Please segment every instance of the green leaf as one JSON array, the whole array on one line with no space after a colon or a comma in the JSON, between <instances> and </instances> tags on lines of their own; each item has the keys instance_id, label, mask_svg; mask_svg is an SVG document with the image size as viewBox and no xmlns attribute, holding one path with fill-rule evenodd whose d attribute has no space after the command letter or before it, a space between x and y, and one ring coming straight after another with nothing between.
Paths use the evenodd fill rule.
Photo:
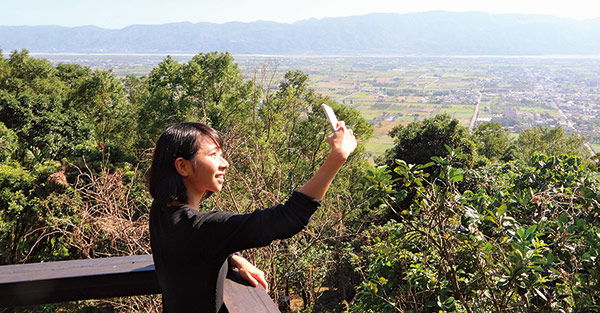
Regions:
<instances>
[{"instance_id":1,"label":"green leaf","mask_svg":"<svg viewBox=\"0 0 600 313\"><path fill-rule=\"evenodd\" d=\"M583 260L589 260L591 258L591 254L588 252L587 252L583 254L582 257Z\"/></svg>"},{"instance_id":2,"label":"green leaf","mask_svg":"<svg viewBox=\"0 0 600 313\"><path fill-rule=\"evenodd\" d=\"M441 157L437 156L432 156L431 159L431 161L432 159L435 163L440 164L444 161L443 160Z\"/></svg>"},{"instance_id":3,"label":"green leaf","mask_svg":"<svg viewBox=\"0 0 600 313\"><path fill-rule=\"evenodd\" d=\"M518 228L520 229L517 229L516 233L519 238L523 239L525 234L525 232L523 228Z\"/></svg>"},{"instance_id":4,"label":"green leaf","mask_svg":"<svg viewBox=\"0 0 600 313\"><path fill-rule=\"evenodd\" d=\"M503 203L497 210L497 216L500 216L504 215L507 211L507 205Z\"/></svg>"},{"instance_id":5,"label":"green leaf","mask_svg":"<svg viewBox=\"0 0 600 313\"><path fill-rule=\"evenodd\" d=\"M493 249L493 245L489 242L488 242L484 245L483 250L484 252L488 252L492 250Z\"/></svg>"},{"instance_id":6,"label":"green leaf","mask_svg":"<svg viewBox=\"0 0 600 313\"><path fill-rule=\"evenodd\" d=\"M546 264L548 265L552 263L556 260L556 258L553 254L552 252L549 252L546 259Z\"/></svg>"},{"instance_id":7,"label":"green leaf","mask_svg":"<svg viewBox=\"0 0 600 313\"><path fill-rule=\"evenodd\" d=\"M459 169L451 168L449 172L449 180L452 182L458 182L463 180L463 175L461 170Z\"/></svg>"},{"instance_id":8,"label":"green leaf","mask_svg":"<svg viewBox=\"0 0 600 313\"><path fill-rule=\"evenodd\" d=\"M537 225L531 225L527 230L525 234L526 241L527 240L529 240L530 236L531 235L536 231L537 227Z\"/></svg>"},{"instance_id":9,"label":"green leaf","mask_svg":"<svg viewBox=\"0 0 600 313\"><path fill-rule=\"evenodd\" d=\"M428 162L428 163L421 165L419 165L417 169L425 169L435 165L437 164L434 162Z\"/></svg>"},{"instance_id":10,"label":"green leaf","mask_svg":"<svg viewBox=\"0 0 600 313\"><path fill-rule=\"evenodd\" d=\"M565 224L568 222L569 218L567 213L566 212L562 212L559 216L559 221Z\"/></svg>"},{"instance_id":11,"label":"green leaf","mask_svg":"<svg viewBox=\"0 0 600 313\"><path fill-rule=\"evenodd\" d=\"M545 272L545 271L542 267L538 266L534 266L530 267L530 268L538 272Z\"/></svg>"},{"instance_id":12,"label":"green leaf","mask_svg":"<svg viewBox=\"0 0 600 313\"><path fill-rule=\"evenodd\" d=\"M561 276L562 276L562 273L558 270L556 268L552 267L551 269L550 267L550 271L551 271L555 274Z\"/></svg>"}]
</instances>

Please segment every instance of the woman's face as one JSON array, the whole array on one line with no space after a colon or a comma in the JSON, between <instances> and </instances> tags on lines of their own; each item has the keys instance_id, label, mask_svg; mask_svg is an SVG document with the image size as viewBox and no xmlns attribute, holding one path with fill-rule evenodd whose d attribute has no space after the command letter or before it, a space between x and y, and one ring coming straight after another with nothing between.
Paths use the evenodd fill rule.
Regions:
<instances>
[{"instance_id":1,"label":"woman's face","mask_svg":"<svg viewBox=\"0 0 600 313\"><path fill-rule=\"evenodd\" d=\"M188 197L195 198L202 195L207 191L220 192L225 178L225 170L229 167L229 163L223 158L221 149L210 139L201 135L198 139L200 144L200 148L192 158L188 161L190 166L186 176L182 177L186 186Z\"/></svg>"}]
</instances>

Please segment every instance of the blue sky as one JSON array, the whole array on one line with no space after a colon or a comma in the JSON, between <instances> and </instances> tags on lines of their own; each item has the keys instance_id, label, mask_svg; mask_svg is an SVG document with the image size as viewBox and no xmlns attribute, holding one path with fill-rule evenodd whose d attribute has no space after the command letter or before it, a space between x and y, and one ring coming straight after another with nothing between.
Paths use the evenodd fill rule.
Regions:
<instances>
[{"instance_id":1,"label":"blue sky","mask_svg":"<svg viewBox=\"0 0 600 313\"><path fill-rule=\"evenodd\" d=\"M94 25L106 28L121 28L134 24L160 24L186 21L223 23L233 21L248 22L262 20L291 23L302 19L359 15L370 13L403 13L442 10L459 12L478 11L493 13L510 13L543 14L578 19L583 19L600 17L600 11L593 0L446 0L253 0L70 0L1 0L0 25L52 25L71 26Z\"/></svg>"}]
</instances>

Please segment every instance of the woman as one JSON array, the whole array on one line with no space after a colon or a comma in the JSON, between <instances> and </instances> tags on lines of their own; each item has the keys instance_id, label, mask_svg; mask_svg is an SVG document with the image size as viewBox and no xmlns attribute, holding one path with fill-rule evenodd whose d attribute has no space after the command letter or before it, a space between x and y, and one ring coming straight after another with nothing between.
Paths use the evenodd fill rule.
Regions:
<instances>
[{"instance_id":1,"label":"woman","mask_svg":"<svg viewBox=\"0 0 600 313\"><path fill-rule=\"evenodd\" d=\"M171 313L208 312L228 312L223 303L223 284L228 268L237 268L241 276L255 286L260 284L267 290L267 284L263 273L235 252L250 248L268 245L275 239L289 238L304 228L319 205L336 174L357 144L353 132L345 127L344 122L339 121L339 129L326 140L331 148L330 154L317 172L299 191L295 191L285 203L267 209L245 214L236 214L229 212L199 212L199 203L211 193L221 191L229 164L222 155L223 142L219 132L201 123L185 122L170 127L162 133L157 142L150 171L149 188L154 200L151 209L150 223L151 243L157 276L163 293L163 311Z\"/></svg>"}]
</instances>

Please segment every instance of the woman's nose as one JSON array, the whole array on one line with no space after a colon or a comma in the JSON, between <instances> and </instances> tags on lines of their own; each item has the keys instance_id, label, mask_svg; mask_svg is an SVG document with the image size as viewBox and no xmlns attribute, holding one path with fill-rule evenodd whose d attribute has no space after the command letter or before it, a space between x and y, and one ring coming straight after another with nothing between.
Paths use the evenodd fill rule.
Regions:
<instances>
[{"instance_id":1,"label":"woman's nose","mask_svg":"<svg viewBox=\"0 0 600 313\"><path fill-rule=\"evenodd\" d=\"M220 167L224 169L227 169L229 167L229 163L228 162L225 158L221 157L221 162Z\"/></svg>"}]
</instances>

